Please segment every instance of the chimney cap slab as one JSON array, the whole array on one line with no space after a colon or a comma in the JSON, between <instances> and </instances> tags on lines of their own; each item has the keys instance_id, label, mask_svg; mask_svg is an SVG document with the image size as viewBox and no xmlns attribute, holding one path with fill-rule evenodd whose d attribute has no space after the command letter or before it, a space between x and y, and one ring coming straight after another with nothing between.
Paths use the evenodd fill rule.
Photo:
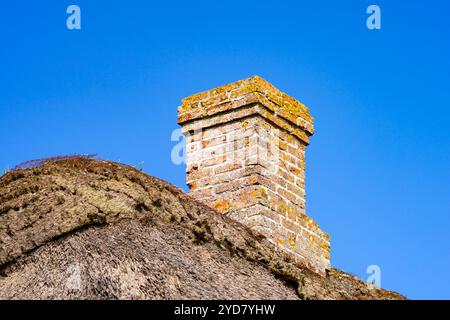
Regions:
<instances>
[{"instance_id":1,"label":"chimney cap slab","mask_svg":"<svg viewBox=\"0 0 450 320\"><path fill-rule=\"evenodd\" d=\"M306 106L297 100L280 91L267 81L257 75L249 78L221 86L211 90L198 93L183 99L182 104L178 110L178 124L184 125L190 122L207 118L223 113L232 112L237 109L253 104L259 103L273 116L281 118L289 122L292 126L301 128L308 135L312 135L314 132L313 124L314 120Z\"/></svg>"}]
</instances>

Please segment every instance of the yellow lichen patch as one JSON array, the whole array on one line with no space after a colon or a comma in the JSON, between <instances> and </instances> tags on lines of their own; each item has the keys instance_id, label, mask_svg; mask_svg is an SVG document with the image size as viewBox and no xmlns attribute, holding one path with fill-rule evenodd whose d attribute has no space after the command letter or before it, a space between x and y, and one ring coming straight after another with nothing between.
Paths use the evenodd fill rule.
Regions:
<instances>
[{"instance_id":1,"label":"yellow lichen patch","mask_svg":"<svg viewBox=\"0 0 450 320\"><path fill-rule=\"evenodd\" d=\"M279 238L277 241L278 245L282 247L286 246L285 245L285 239L283 239Z\"/></svg>"},{"instance_id":2,"label":"yellow lichen patch","mask_svg":"<svg viewBox=\"0 0 450 320\"><path fill-rule=\"evenodd\" d=\"M296 220L298 217L295 211L295 210L294 206L291 205L287 207L287 214L288 218L289 218L296 221Z\"/></svg>"},{"instance_id":3,"label":"yellow lichen patch","mask_svg":"<svg viewBox=\"0 0 450 320\"><path fill-rule=\"evenodd\" d=\"M323 250L328 251L330 250L330 246L329 243L323 241L321 245L321 246Z\"/></svg>"},{"instance_id":4,"label":"yellow lichen patch","mask_svg":"<svg viewBox=\"0 0 450 320\"><path fill-rule=\"evenodd\" d=\"M257 190L252 190L251 189L250 194L252 197L257 197L259 194Z\"/></svg>"},{"instance_id":5,"label":"yellow lichen patch","mask_svg":"<svg viewBox=\"0 0 450 320\"><path fill-rule=\"evenodd\" d=\"M297 241L295 237L293 236L288 236L288 242L289 246L293 249L295 249L296 245L297 245Z\"/></svg>"},{"instance_id":6,"label":"yellow lichen patch","mask_svg":"<svg viewBox=\"0 0 450 320\"><path fill-rule=\"evenodd\" d=\"M300 167L303 169L307 168L306 167L306 163L305 160L302 160L300 163Z\"/></svg>"},{"instance_id":7,"label":"yellow lichen patch","mask_svg":"<svg viewBox=\"0 0 450 320\"><path fill-rule=\"evenodd\" d=\"M266 187L261 186L259 190L260 191L260 195L265 198L267 198L267 192L265 188Z\"/></svg>"},{"instance_id":8,"label":"yellow lichen patch","mask_svg":"<svg viewBox=\"0 0 450 320\"><path fill-rule=\"evenodd\" d=\"M285 151L287 147L287 144L285 142L278 140L276 142L280 150L281 150Z\"/></svg>"},{"instance_id":9,"label":"yellow lichen patch","mask_svg":"<svg viewBox=\"0 0 450 320\"><path fill-rule=\"evenodd\" d=\"M233 207L228 199L220 199L215 202L214 201L213 208L216 210L222 213L226 213Z\"/></svg>"},{"instance_id":10,"label":"yellow lichen patch","mask_svg":"<svg viewBox=\"0 0 450 320\"><path fill-rule=\"evenodd\" d=\"M284 202L280 202L278 205L278 211L279 213L284 215L284 213L285 215L287 211L287 207Z\"/></svg>"}]
</instances>

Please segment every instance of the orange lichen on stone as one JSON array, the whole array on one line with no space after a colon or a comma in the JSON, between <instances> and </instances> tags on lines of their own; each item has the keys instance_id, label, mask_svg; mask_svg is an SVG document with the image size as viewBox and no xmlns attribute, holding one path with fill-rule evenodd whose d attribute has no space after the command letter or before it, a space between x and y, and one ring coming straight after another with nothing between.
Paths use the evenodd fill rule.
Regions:
<instances>
[{"instance_id":1,"label":"orange lichen on stone","mask_svg":"<svg viewBox=\"0 0 450 320\"><path fill-rule=\"evenodd\" d=\"M222 213L225 213L229 211L232 207L232 206L229 200L227 199L220 199L215 202L214 203L212 207L216 210Z\"/></svg>"},{"instance_id":2,"label":"orange lichen on stone","mask_svg":"<svg viewBox=\"0 0 450 320\"><path fill-rule=\"evenodd\" d=\"M188 186L190 190L193 190L197 188L197 183L194 181L193 181L189 183Z\"/></svg>"}]
</instances>

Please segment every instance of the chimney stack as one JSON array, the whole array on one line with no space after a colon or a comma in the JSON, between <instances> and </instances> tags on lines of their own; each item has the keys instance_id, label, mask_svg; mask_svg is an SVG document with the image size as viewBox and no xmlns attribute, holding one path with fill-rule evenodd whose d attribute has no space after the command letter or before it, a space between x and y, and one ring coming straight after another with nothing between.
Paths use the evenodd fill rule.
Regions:
<instances>
[{"instance_id":1,"label":"chimney stack","mask_svg":"<svg viewBox=\"0 0 450 320\"><path fill-rule=\"evenodd\" d=\"M187 184L193 197L264 235L273 243L281 247L292 255L298 262L323 275L330 269L330 240L328 234L319 229L318 224L306 215L305 196L305 153L310 137L314 132L313 121L308 109L301 103L280 91L262 78L256 76L184 98L178 110L178 121L186 137Z\"/></svg>"}]
</instances>

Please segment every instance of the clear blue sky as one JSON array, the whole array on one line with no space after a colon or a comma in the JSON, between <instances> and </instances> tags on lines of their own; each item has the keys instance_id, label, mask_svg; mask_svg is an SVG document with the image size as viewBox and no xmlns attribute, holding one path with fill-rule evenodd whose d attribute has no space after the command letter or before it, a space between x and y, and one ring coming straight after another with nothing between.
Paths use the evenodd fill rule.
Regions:
<instances>
[{"instance_id":1,"label":"clear blue sky","mask_svg":"<svg viewBox=\"0 0 450 320\"><path fill-rule=\"evenodd\" d=\"M134 164L145 161L144 170L184 188L185 167L172 164L169 153L175 144L169 138L176 127L177 107L185 96L253 75L259 75L309 106L316 121L316 132L307 151L307 210L332 237L332 264L337 267L367 279L366 266L374 264L381 266L383 287L401 292L411 298L450 298L450 169L450 49L449 2L433 0L395 1L261 1L126 1L48 0L44 1L7 1L0 7L0 166L2 170L29 159L73 153L96 153L104 158ZM381 6L382 30L371 31L366 28L366 8L373 3ZM81 7L81 30L69 31L66 27L66 7L74 3Z\"/></svg>"}]
</instances>

